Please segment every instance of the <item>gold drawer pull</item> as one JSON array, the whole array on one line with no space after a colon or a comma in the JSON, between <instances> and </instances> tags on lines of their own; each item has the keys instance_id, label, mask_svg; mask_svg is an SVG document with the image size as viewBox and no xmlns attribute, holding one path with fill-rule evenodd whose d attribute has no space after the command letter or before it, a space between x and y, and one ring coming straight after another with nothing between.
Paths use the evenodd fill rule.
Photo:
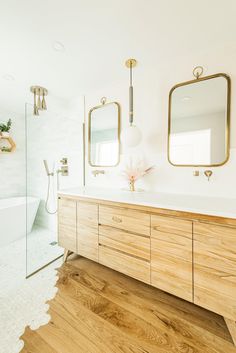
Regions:
<instances>
[{"instance_id":1,"label":"gold drawer pull","mask_svg":"<svg viewBox=\"0 0 236 353\"><path fill-rule=\"evenodd\" d=\"M118 223L121 223L122 221L122 219L118 217L114 216L113 215L112 220Z\"/></svg>"}]
</instances>

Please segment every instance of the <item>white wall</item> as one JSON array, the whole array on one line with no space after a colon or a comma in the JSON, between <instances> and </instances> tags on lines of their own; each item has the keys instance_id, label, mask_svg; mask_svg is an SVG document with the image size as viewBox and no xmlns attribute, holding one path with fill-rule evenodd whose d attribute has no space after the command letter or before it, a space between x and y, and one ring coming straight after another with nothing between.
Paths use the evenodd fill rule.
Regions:
<instances>
[{"instance_id":1,"label":"white wall","mask_svg":"<svg viewBox=\"0 0 236 353\"><path fill-rule=\"evenodd\" d=\"M16 113L12 111L6 111L0 110L0 122L6 122L10 117L12 120L12 128L10 133L16 144L16 150L14 153L4 154L0 154L0 199L5 198L16 196L21 196L25 195L25 123L24 114Z\"/></svg>"},{"instance_id":2,"label":"white wall","mask_svg":"<svg viewBox=\"0 0 236 353\"><path fill-rule=\"evenodd\" d=\"M156 169L153 174L145 177L138 184L147 190L177 193L206 195L232 197L236 197L236 128L235 109L236 98L234 90L236 77L236 43L229 43L219 47L213 47L209 46L207 51L197 52L193 49L188 55L181 57L173 53L173 57L166 57L166 62L162 66L157 62L153 62L150 68L151 52L149 60L142 61L142 57L137 57L138 65L134 70L135 108L135 122L141 128L143 135L142 143L134 149L122 149L121 165L114 168L106 168L106 174L94 178L91 174L92 167L87 167L87 185L111 187L122 187L126 184L120 175L124 161L131 155L145 158L150 165L155 165ZM230 161L222 167L213 168L213 177L209 183L203 173L206 168L175 167L169 164L167 160L168 102L169 91L174 84L192 79L192 68L198 64L203 65L205 70L204 74L208 75L220 72L224 72L231 76L232 82L231 127L231 154ZM128 70L125 80L123 71L127 70L121 61L121 72L122 80L114 82L104 88L101 82L101 89L95 92L91 90L86 96L86 113L93 106L97 105L102 96L106 96L109 101L115 100L121 103L122 109L122 125L124 129L128 124ZM201 173L200 177L193 177L193 169L199 169ZM131 53L130 57L136 57L135 53Z\"/></svg>"}]
</instances>

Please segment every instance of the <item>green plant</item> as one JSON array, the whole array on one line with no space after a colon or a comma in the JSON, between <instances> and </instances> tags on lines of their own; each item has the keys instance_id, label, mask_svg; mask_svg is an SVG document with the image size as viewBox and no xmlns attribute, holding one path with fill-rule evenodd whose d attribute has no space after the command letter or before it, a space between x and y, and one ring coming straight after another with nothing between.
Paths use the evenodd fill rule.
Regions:
<instances>
[{"instance_id":1,"label":"green plant","mask_svg":"<svg viewBox=\"0 0 236 353\"><path fill-rule=\"evenodd\" d=\"M0 131L3 132L9 132L11 128L12 124L12 122L10 118L5 125L4 123L0 124Z\"/></svg>"}]
</instances>

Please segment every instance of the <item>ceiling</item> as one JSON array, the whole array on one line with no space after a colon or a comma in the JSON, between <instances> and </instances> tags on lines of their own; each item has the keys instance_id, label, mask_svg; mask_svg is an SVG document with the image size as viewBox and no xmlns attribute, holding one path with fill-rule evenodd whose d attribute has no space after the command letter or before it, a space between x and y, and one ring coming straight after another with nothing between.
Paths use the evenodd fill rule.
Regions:
<instances>
[{"instance_id":1,"label":"ceiling","mask_svg":"<svg viewBox=\"0 0 236 353\"><path fill-rule=\"evenodd\" d=\"M1 94L0 103L0 110L9 109L13 111L23 111L24 102L33 99L29 93L29 87L35 84L42 85L48 88L51 97L56 97L66 102L76 97L97 89L102 85L106 85L121 79L127 79L127 72L124 67L124 61L129 57L137 57L140 63L139 69L155 66L156 75L175 58L203 50L225 43L235 41L236 20L235 22L236 0L177 0L69 0L65 1L59 0L9 0L0 2L0 90ZM64 44L65 50L61 52L53 50L53 44L56 40Z\"/></svg>"}]
</instances>

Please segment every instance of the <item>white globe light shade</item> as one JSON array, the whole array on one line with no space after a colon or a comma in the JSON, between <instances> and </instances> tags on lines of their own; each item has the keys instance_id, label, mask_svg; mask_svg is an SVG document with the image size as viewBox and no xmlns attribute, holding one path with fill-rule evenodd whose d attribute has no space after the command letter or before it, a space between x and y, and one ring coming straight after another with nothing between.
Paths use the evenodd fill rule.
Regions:
<instances>
[{"instance_id":1,"label":"white globe light shade","mask_svg":"<svg viewBox=\"0 0 236 353\"><path fill-rule=\"evenodd\" d=\"M128 147L134 147L138 145L141 142L142 138L142 134L138 127L134 125L130 125L128 128L124 129L121 135L121 137L122 143L123 143Z\"/></svg>"}]
</instances>

